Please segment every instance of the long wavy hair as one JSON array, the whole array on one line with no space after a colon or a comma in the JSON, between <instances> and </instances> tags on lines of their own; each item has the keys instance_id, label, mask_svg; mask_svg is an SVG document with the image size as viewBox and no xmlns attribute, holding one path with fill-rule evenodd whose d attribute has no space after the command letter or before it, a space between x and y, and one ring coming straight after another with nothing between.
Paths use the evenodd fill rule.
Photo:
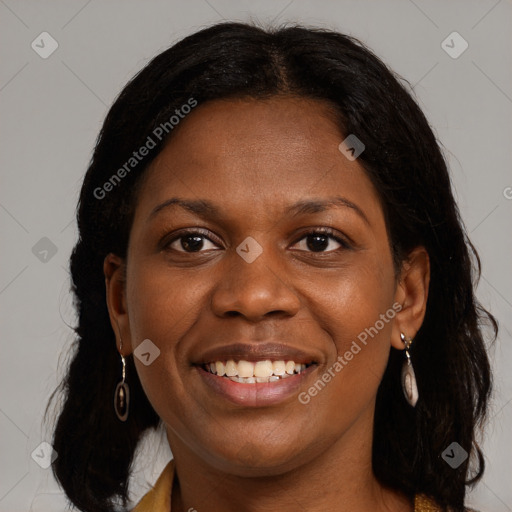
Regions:
<instances>
[{"instance_id":1,"label":"long wavy hair","mask_svg":"<svg viewBox=\"0 0 512 512\"><path fill-rule=\"evenodd\" d=\"M211 100L237 98L262 99L277 95L289 95L320 100L334 109L342 134L356 134L366 146L359 159L381 198L396 271L412 248L423 244L430 256L431 278L425 320L415 339L412 358L421 395L415 409L404 401L399 376L404 353L393 348L377 395L372 462L374 474L382 484L411 496L422 492L455 511L464 510L466 487L480 480L485 464L477 442L485 419L491 388L491 373L487 352L486 327L490 327L489 343L497 337L497 322L476 300L473 289L480 274L480 259L468 238L452 193L447 165L429 123L401 79L357 39L330 30L292 25L266 28L240 23L220 23L192 34L152 59L122 90L107 114L82 186L77 212L79 237L70 259L72 286L78 317L73 356L64 378L50 398L44 415L58 391L63 398L51 441L58 455L52 471L70 500L80 511L106 512L129 503L128 481L138 443L145 431L159 427L161 422L141 387L131 355L127 359L127 372L131 393L130 416L124 424L117 419L113 406L113 392L120 377L121 363L107 309L103 260L110 251L125 258L137 196L137 187L145 170L174 132L156 141L156 147L100 199L97 191L146 143L148 136L193 97L200 105ZM455 440L471 455L455 470L442 459L441 453Z\"/></svg>"}]
</instances>

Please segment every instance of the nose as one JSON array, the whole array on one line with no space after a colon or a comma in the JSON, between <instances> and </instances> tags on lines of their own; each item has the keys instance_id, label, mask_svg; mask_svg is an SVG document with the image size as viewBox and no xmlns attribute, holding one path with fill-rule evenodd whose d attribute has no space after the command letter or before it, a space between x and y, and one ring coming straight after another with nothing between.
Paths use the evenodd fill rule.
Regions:
<instances>
[{"instance_id":1,"label":"nose","mask_svg":"<svg viewBox=\"0 0 512 512\"><path fill-rule=\"evenodd\" d=\"M246 261L234 250L226 262L226 267L212 296L212 309L217 316L224 317L240 315L252 322L256 322L267 316L294 316L299 311L301 304L300 298L289 282L289 275L284 271L282 263L278 261L277 257L270 249L264 249L260 256L250 263Z\"/></svg>"}]
</instances>

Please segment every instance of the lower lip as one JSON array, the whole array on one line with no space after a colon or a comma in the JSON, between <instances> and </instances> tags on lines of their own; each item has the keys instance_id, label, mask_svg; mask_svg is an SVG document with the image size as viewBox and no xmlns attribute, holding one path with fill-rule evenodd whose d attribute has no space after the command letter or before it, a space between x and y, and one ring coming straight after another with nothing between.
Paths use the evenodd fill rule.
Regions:
<instances>
[{"instance_id":1,"label":"lower lip","mask_svg":"<svg viewBox=\"0 0 512 512\"><path fill-rule=\"evenodd\" d=\"M252 407L262 407L277 404L297 394L304 380L316 369L317 365L313 364L299 374L295 374L283 379L267 383L258 383L250 384L238 383L224 377L218 376L206 370L199 366L195 366L199 374L208 387L225 399L237 405Z\"/></svg>"}]
</instances>

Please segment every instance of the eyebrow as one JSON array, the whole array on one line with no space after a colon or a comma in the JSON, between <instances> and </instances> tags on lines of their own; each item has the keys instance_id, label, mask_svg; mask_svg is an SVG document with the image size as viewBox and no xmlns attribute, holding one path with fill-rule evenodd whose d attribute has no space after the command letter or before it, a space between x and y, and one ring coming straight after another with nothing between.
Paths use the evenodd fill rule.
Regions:
<instances>
[{"instance_id":1,"label":"eyebrow","mask_svg":"<svg viewBox=\"0 0 512 512\"><path fill-rule=\"evenodd\" d=\"M348 207L354 211L370 226L370 222L361 208L351 201L340 196L336 196L325 199L317 199L301 200L285 208L285 214L296 216L323 212L329 209L339 207ZM193 200L173 197L156 206L149 215L148 221L152 220L159 212L169 207L178 206L200 217L218 219L221 217L221 213L217 206L205 199Z\"/></svg>"}]
</instances>

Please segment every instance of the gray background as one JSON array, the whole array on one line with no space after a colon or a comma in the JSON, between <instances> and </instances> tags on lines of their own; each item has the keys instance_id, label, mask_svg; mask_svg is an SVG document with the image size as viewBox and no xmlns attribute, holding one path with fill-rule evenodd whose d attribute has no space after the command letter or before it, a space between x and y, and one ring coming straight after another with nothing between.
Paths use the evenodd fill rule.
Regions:
<instances>
[{"instance_id":1,"label":"gray background","mask_svg":"<svg viewBox=\"0 0 512 512\"><path fill-rule=\"evenodd\" d=\"M455 190L467 229L482 258L483 272L477 296L499 319L502 332L491 354L495 371L496 389L484 447L487 463L486 476L470 496L469 504L486 512L512 511L511 461L512 457L512 382L511 361L512 306L511 239L512 188L511 159L512 125L511 2L506 0L456 1L399 0L387 1L354 1L268 0L255 3L248 0L98 1L28 1L0 0L0 51L1 165L0 220L2 237L0 276L1 353L0 364L0 511L63 511L65 501L49 470L41 468L30 456L43 441L51 439L49 429L41 425L42 412L68 361L74 314L69 293L68 258L77 234L73 216L80 184L107 109L129 78L153 56L191 32L220 20L299 22L333 28L359 37L413 86L416 96L444 147L452 172ZM133 481L134 503L149 488L171 455L161 432L146 438L137 457L137 472ZM455 30L470 44L467 50L455 60L444 51L440 43ZM30 46L46 30L60 45L48 59L42 59ZM55 245L56 254L40 252Z\"/></svg>"}]
</instances>

